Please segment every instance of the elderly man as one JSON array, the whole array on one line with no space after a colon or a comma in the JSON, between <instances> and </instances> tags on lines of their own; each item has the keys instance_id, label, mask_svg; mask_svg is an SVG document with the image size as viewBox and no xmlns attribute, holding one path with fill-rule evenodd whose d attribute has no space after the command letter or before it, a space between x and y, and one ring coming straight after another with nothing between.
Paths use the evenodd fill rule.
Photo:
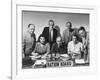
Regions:
<instances>
[{"instance_id":1,"label":"elderly man","mask_svg":"<svg viewBox=\"0 0 100 80\"><path fill-rule=\"evenodd\" d=\"M23 57L22 55L23 60L22 61L23 65L30 65L32 62L30 57L29 57L34 49L35 47L36 41L36 37L34 32L35 30L35 25L33 24L29 24L27 28L27 30L23 37L22 45L23 49L22 47L23 51L22 49L23 52L22 53Z\"/></svg>"},{"instance_id":2,"label":"elderly man","mask_svg":"<svg viewBox=\"0 0 100 80\"><path fill-rule=\"evenodd\" d=\"M56 42L56 39L58 35L58 31L54 28L54 21L53 20L49 20L48 25L48 27L44 27L44 29L42 33L43 37L44 36L47 43L50 43L50 49L52 46L52 44Z\"/></svg>"},{"instance_id":3,"label":"elderly man","mask_svg":"<svg viewBox=\"0 0 100 80\"><path fill-rule=\"evenodd\" d=\"M51 51L53 53L65 54L66 52L66 48L62 42L62 38L61 37L57 37L56 39L56 43L53 44Z\"/></svg>"}]
</instances>

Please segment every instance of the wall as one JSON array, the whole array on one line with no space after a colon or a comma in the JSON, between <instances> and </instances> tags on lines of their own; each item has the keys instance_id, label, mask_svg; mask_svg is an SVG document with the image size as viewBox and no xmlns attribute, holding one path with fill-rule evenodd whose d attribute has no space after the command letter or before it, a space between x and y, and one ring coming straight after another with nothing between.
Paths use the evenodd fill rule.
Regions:
<instances>
[{"instance_id":1,"label":"wall","mask_svg":"<svg viewBox=\"0 0 100 80\"><path fill-rule=\"evenodd\" d=\"M88 32L89 24L89 14L85 14L75 13L63 13L49 12L41 12L27 11L23 11L23 33L25 33L27 29L28 24L34 24L35 26L35 31L37 40L39 36L42 32L44 27L49 25L48 24L49 19L53 19L55 23L55 26L58 25L60 29L60 30L61 35L66 28L66 23L67 21L71 21L72 23L72 27L75 28L79 28L80 26L84 26Z\"/></svg>"}]
</instances>

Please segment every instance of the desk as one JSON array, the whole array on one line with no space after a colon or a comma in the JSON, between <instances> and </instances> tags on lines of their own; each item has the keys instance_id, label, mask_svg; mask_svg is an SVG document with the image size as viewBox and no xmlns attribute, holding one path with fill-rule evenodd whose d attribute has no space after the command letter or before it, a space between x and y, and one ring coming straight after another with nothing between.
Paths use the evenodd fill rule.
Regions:
<instances>
[{"instance_id":1,"label":"desk","mask_svg":"<svg viewBox=\"0 0 100 80\"><path fill-rule=\"evenodd\" d=\"M38 60L35 62L36 63L32 65L32 68L48 68L61 67L70 67L74 65L73 61L71 60L61 61L63 60L53 60L55 61L51 60L47 61L49 60Z\"/></svg>"},{"instance_id":2,"label":"desk","mask_svg":"<svg viewBox=\"0 0 100 80\"><path fill-rule=\"evenodd\" d=\"M88 66L90 64L88 63L78 63L74 64L74 61L69 58L63 59L61 59L61 57L58 59L53 59L55 60L47 59L40 59L36 60L34 64L30 66L26 66L23 68L34 68L32 69L36 68L34 69L43 68L54 68L59 67L57 68L63 67L67 67L80 66Z\"/></svg>"}]
</instances>

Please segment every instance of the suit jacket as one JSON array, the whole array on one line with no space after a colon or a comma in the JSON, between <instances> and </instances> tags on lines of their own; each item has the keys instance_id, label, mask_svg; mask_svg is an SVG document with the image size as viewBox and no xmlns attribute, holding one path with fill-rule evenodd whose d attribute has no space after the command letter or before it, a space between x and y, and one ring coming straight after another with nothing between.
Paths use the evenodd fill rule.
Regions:
<instances>
[{"instance_id":1,"label":"suit jacket","mask_svg":"<svg viewBox=\"0 0 100 80\"><path fill-rule=\"evenodd\" d=\"M63 54L67 53L66 50L66 46L62 43L58 48L58 44L56 43L54 43L51 49L51 53L50 51L51 55L53 53L57 54L55 53Z\"/></svg>"},{"instance_id":2,"label":"suit jacket","mask_svg":"<svg viewBox=\"0 0 100 80\"><path fill-rule=\"evenodd\" d=\"M57 30L53 28L53 41L50 41L49 38L49 27L45 27L42 33L42 34L45 38L46 42L53 43L57 42L56 41L57 35Z\"/></svg>"},{"instance_id":3,"label":"suit jacket","mask_svg":"<svg viewBox=\"0 0 100 80\"><path fill-rule=\"evenodd\" d=\"M78 37L79 36L78 31L78 29L77 28L73 28L73 30L72 28L70 32L68 29L65 29L63 32L62 38L63 42L66 44L67 47L69 41L73 40L72 39L72 37L75 33Z\"/></svg>"},{"instance_id":4,"label":"suit jacket","mask_svg":"<svg viewBox=\"0 0 100 80\"><path fill-rule=\"evenodd\" d=\"M34 50L36 42L36 37L34 33L32 33L31 37L30 34L27 32L26 32L23 37L22 45L23 49L23 53L26 57L27 56L31 55L31 52Z\"/></svg>"}]
</instances>

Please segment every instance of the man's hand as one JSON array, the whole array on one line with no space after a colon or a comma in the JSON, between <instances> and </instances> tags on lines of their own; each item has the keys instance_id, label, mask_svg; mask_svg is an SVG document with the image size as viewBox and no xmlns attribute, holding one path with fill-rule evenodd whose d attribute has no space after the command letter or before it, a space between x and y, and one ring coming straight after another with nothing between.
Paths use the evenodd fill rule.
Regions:
<instances>
[{"instance_id":1,"label":"man's hand","mask_svg":"<svg viewBox=\"0 0 100 80\"><path fill-rule=\"evenodd\" d=\"M59 58L60 56L60 54L58 52L56 55L56 58Z\"/></svg>"},{"instance_id":2,"label":"man's hand","mask_svg":"<svg viewBox=\"0 0 100 80\"><path fill-rule=\"evenodd\" d=\"M46 59L47 55L45 54L41 56L41 58Z\"/></svg>"},{"instance_id":3,"label":"man's hand","mask_svg":"<svg viewBox=\"0 0 100 80\"><path fill-rule=\"evenodd\" d=\"M38 53L36 53L32 52L33 57L34 56L38 56Z\"/></svg>"},{"instance_id":4,"label":"man's hand","mask_svg":"<svg viewBox=\"0 0 100 80\"><path fill-rule=\"evenodd\" d=\"M36 60L42 56L40 55L32 55L34 56L30 56L32 60Z\"/></svg>"}]
</instances>

